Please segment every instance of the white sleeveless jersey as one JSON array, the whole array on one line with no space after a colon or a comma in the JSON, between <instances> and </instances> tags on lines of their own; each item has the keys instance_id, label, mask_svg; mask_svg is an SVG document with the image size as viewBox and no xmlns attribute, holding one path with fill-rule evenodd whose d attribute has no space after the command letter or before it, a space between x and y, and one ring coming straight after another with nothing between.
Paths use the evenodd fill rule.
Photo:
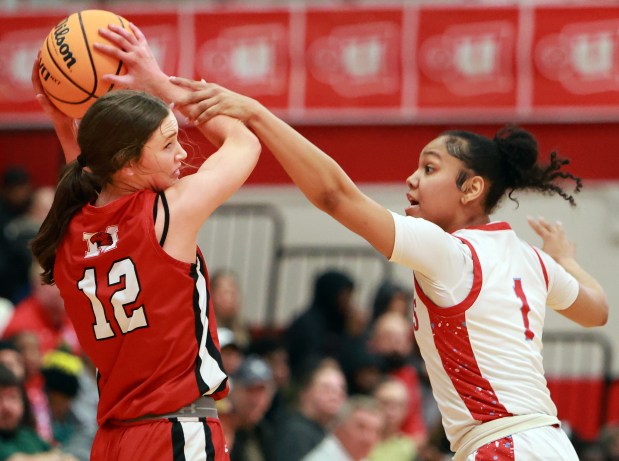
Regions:
<instances>
[{"instance_id":1,"label":"white sleeveless jersey","mask_svg":"<svg viewBox=\"0 0 619 461\"><path fill-rule=\"evenodd\" d=\"M450 235L425 220L393 214L396 226L396 242L391 260L413 268L415 276L415 336L428 371L434 394L440 409L446 434L454 451L459 447L461 438L476 425L505 416L533 414L557 415L546 383L542 362L542 333L546 306L558 310L570 307L578 293L578 282L549 256L519 239L507 223L498 222L475 228L460 230ZM440 307L432 301L441 298L441 272L449 280L454 280L453 271L460 271L457 279L466 284L466 293L451 306ZM462 271L468 267L473 276L463 277ZM431 265L433 251L437 254L435 268ZM428 284L428 272L433 274Z\"/></svg>"}]
</instances>

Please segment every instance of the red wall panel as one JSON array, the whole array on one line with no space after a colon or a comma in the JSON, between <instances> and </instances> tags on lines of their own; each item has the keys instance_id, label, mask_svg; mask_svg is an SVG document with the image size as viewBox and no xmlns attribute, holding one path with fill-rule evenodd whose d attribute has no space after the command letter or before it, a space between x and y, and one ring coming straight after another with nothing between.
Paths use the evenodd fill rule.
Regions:
<instances>
[{"instance_id":1,"label":"red wall panel","mask_svg":"<svg viewBox=\"0 0 619 461\"><path fill-rule=\"evenodd\" d=\"M501 125L423 125L419 126L391 125L365 126L359 125L298 126L301 133L338 161L355 181L372 183L395 182L404 183L405 178L416 168L419 152L427 143L446 129L455 128L469 129L491 136ZM618 141L619 123L569 125L557 124L526 125L536 136L539 142L542 159L553 148L572 160L571 171L587 179L619 181L619 145ZM37 184L53 184L57 178L58 167L61 163L60 148L51 130L9 130L0 132L0 173L9 164L23 165L31 172ZM287 176L271 155L265 151L248 182L252 184L272 184L289 183ZM194 162L213 152L213 148L193 129L188 129L183 136L192 145L187 149Z\"/></svg>"}]
</instances>

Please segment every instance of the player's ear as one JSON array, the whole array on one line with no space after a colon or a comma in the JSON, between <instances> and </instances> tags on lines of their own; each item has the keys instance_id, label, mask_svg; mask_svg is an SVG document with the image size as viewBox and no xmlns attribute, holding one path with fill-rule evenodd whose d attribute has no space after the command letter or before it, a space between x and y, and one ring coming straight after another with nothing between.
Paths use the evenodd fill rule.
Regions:
<instances>
[{"instance_id":1,"label":"player's ear","mask_svg":"<svg viewBox=\"0 0 619 461\"><path fill-rule=\"evenodd\" d=\"M462 185L461 190L463 193L460 200L463 205L465 205L478 199L481 198L485 190L485 181L483 177L476 175L467 179Z\"/></svg>"},{"instance_id":2,"label":"player's ear","mask_svg":"<svg viewBox=\"0 0 619 461\"><path fill-rule=\"evenodd\" d=\"M124 166L120 168L119 173L123 176L129 178L135 176L137 173L137 164L133 161L128 161Z\"/></svg>"}]
</instances>

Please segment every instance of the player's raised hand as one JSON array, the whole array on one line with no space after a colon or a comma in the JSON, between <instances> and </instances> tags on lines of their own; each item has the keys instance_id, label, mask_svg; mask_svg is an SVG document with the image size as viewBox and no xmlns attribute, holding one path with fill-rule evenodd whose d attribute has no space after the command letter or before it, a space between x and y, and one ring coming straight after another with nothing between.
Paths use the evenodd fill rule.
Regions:
<instances>
[{"instance_id":1,"label":"player's raised hand","mask_svg":"<svg viewBox=\"0 0 619 461\"><path fill-rule=\"evenodd\" d=\"M69 162L75 159L79 153L79 147L77 143L77 129L78 125L77 121L60 111L50 100L44 90L41 82L39 73L40 65L40 51L34 62L31 76L31 80L35 94L36 99L51 120L63 149L66 161Z\"/></svg>"},{"instance_id":2,"label":"player's raised hand","mask_svg":"<svg viewBox=\"0 0 619 461\"><path fill-rule=\"evenodd\" d=\"M167 83L167 77L158 64L145 36L138 27L130 23L131 32L114 24L110 24L107 29L100 29L99 34L114 44L113 46L102 43L94 43L93 47L102 53L120 60L127 66L127 73L123 75L105 74L102 79L119 87L145 91L157 94L155 87L163 82Z\"/></svg>"},{"instance_id":3,"label":"player's raised hand","mask_svg":"<svg viewBox=\"0 0 619 461\"><path fill-rule=\"evenodd\" d=\"M575 245L569 240L561 222L557 221L555 224L551 224L541 217L537 219L529 217L527 219L529 224L533 229L543 240L543 245L542 250L559 262L561 259L570 258L575 258L576 252Z\"/></svg>"},{"instance_id":4,"label":"player's raised hand","mask_svg":"<svg viewBox=\"0 0 619 461\"><path fill-rule=\"evenodd\" d=\"M261 107L260 103L250 98L231 91L219 85L212 83L208 83L203 80L197 81L179 77L170 77L170 81L176 85L192 91L174 101L175 105L188 119L196 124L200 124L218 115L226 115L240 120L247 125L252 117Z\"/></svg>"}]
</instances>

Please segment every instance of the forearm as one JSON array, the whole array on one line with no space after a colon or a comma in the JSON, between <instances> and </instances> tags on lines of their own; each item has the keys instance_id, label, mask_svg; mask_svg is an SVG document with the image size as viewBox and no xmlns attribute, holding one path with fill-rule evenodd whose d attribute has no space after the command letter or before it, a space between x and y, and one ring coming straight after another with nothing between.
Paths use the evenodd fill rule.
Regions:
<instances>
[{"instance_id":1,"label":"forearm","mask_svg":"<svg viewBox=\"0 0 619 461\"><path fill-rule=\"evenodd\" d=\"M346 173L337 163L286 123L267 110L264 106L257 103L247 124L254 131L279 162L292 180L314 205L331 215L341 198L357 189Z\"/></svg>"},{"instance_id":2,"label":"forearm","mask_svg":"<svg viewBox=\"0 0 619 461\"><path fill-rule=\"evenodd\" d=\"M243 124L238 120L224 115L220 115L212 118L205 122L198 125L197 127L201 134L212 143L215 147L220 148L227 139L235 137L242 140L247 136L255 137L244 124Z\"/></svg>"},{"instance_id":3,"label":"forearm","mask_svg":"<svg viewBox=\"0 0 619 461\"><path fill-rule=\"evenodd\" d=\"M583 286L589 289L598 296L601 301L606 301L606 295L603 288L596 279L583 269L575 259L571 257L566 257L562 258L556 258L557 262Z\"/></svg>"},{"instance_id":4,"label":"forearm","mask_svg":"<svg viewBox=\"0 0 619 461\"><path fill-rule=\"evenodd\" d=\"M153 94L168 103L174 102L182 98L188 94L190 90L173 84L170 80L169 76L162 72L157 72L149 76L148 80L143 83L141 90Z\"/></svg>"},{"instance_id":5,"label":"forearm","mask_svg":"<svg viewBox=\"0 0 619 461\"><path fill-rule=\"evenodd\" d=\"M200 131L206 135L219 149L203 163L199 170L213 170L223 166L222 171L228 171L226 176L238 178L237 182L241 183L245 181L255 166L257 162L261 149L260 143L254 134L239 120L223 116L218 116L199 126ZM230 166L220 165L221 161Z\"/></svg>"},{"instance_id":6,"label":"forearm","mask_svg":"<svg viewBox=\"0 0 619 461\"><path fill-rule=\"evenodd\" d=\"M76 122L72 121L69 123L58 123L53 121L54 128L58 139L61 145L64 154L65 160L68 163L76 159L80 152L79 146L77 143L77 126Z\"/></svg>"}]
</instances>

